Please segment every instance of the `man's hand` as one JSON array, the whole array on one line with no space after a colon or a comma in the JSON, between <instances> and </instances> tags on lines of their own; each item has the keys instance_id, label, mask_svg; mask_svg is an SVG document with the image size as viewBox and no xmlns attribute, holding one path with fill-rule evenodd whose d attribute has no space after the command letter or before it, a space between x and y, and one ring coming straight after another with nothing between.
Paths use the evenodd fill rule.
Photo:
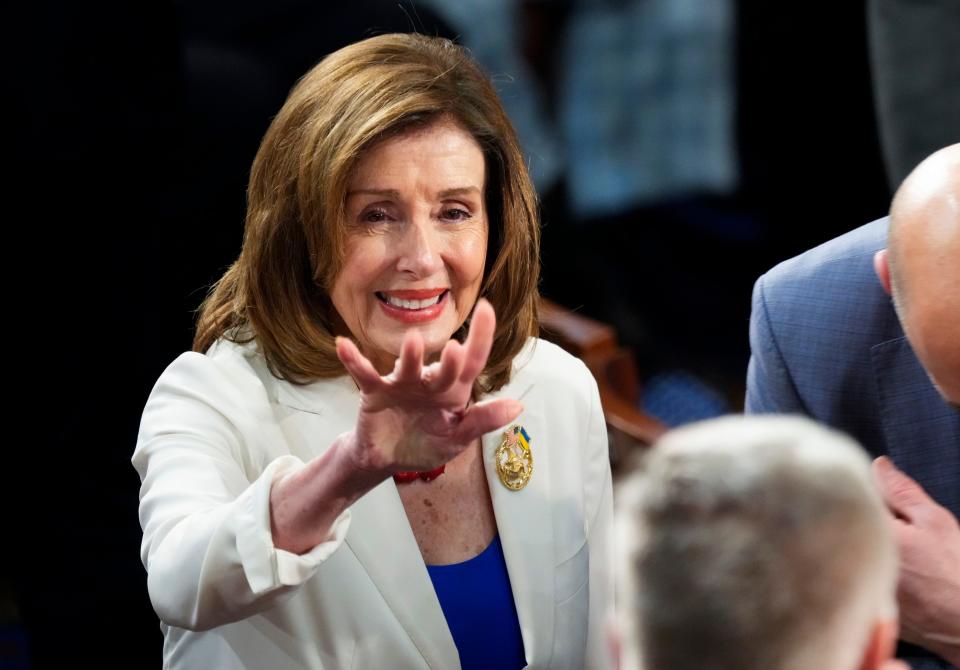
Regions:
<instances>
[{"instance_id":1,"label":"man's hand","mask_svg":"<svg viewBox=\"0 0 960 670\"><path fill-rule=\"evenodd\" d=\"M891 513L891 522L900 557L900 571L897 595L900 609L901 639L921 646L939 655L955 665L960 665L960 524L950 512L930 498L919 484L895 467L888 457L879 457L874 462L874 473L881 493Z\"/></svg>"}]
</instances>

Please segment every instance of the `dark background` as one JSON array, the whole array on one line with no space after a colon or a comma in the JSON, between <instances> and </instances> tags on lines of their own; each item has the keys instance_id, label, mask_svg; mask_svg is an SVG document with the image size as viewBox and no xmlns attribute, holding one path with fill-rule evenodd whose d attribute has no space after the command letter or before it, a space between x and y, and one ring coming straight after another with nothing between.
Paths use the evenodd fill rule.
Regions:
<instances>
[{"instance_id":1,"label":"dark background","mask_svg":"<svg viewBox=\"0 0 960 670\"><path fill-rule=\"evenodd\" d=\"M7 202L8 356L14 364L9 391L18 401L11 417L19 429L9 441L8 525L0 584L0 667L160 667L161 633L147 597L145 572L139 560L138 478L130 464L141 410L154 380L171 360L191 346L194 312L208 287L237 255L241 241L247 171L262 135L295 80L328 51L368 35L398 29L450 35L454 32L424 9L414 13L388 2L312 3L284 0L266 3L140 1L121 4L38 2L15 9L7 26L17 55L7 65L13 112ZM746 365L750 288L757 275L778 261L886 213L890 195L875 123L863 3L832 3L827 17L819 4L737 2L738 146L743 184L736 195L704 205L754 223L758 233L743 244L686 239L691 284L716 293L708 328L725 335L715 357L732 397ZM555 299L590 312L589 304L561 281L562 260L586 233L564 227L562 207L545 197L545 210L558 237L545 242L545 291ZM709 368L708 344L690 337L690 356ZM703 314L678 315L680 335ZM660 299L682 304L682 298L660 293ZM670 289L651 285L650 294Z\"/></svg>"}]
</instances>

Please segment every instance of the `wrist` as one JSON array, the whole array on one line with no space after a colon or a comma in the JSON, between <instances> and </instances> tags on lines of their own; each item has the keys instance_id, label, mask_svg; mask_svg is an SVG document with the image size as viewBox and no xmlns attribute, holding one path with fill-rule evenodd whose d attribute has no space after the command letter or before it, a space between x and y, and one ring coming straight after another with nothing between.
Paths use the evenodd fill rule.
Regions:
<instances>
[{"instance_id":1,"label":"wrist","mask_svg":"<svg viewBox=\"0 0 960 670\"><path fill-rule=\"evenodd\" d=\"M376 450L366 447L359 442L355 431L349 431L337 437L329 451L332 468L336 475L337 480L335 488L347 498L358 497L393 475L393 470L377 457Z\"/></svg>"},{"instance_id":2,"label":"wrist","mask_svg":"<svg viewBox=\"0 0 960 670\"><path fill-rule=\"evenodd\" d=\"M302 553L325 539L330 528L338 516L358 499L391 475L372 468L358 467L352 447L355 440L351 433L343 433L325 451L302 468L278 478L272 484L270 495L271 531L275 547L296 553Z\"/></svg>"}]
</instances>

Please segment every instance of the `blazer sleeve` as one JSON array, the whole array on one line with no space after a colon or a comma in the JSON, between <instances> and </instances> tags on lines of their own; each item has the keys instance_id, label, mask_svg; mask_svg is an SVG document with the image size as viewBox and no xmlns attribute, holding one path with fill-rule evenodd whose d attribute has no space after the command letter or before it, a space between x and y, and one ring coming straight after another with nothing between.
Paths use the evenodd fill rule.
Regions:
<instances>
[{"instance_id":1,"label":"blazer sleeve","mask_svg":"<svg viewBox=\"0 0 960 670\"><path fill-rule=\"evenodd\" d=\"M608 644L607 625L611 615L614 599L614 580L612 542L613 508L612 481L606 424L595 379L588 373L590 388L590 406L588 418L586 460L584 470L587 474L585 490L585 508L587 512L587 539L589 547L589 607L586 658L586 667L590 670L604 670L612 667Z\"/></svg>"},{"instance_id":2,"label":"blazer sleeve","mask_svg":"<svg viewBox=\"0 0 960 670\"><path fill-rule=\"evenodd\" d=\"M759 278L754 286L750 322L750 335L751 357L748 365L745 412L749 414L772 413L807 413L801 398L798 393L779 345L774 328L771 322L767 282L767 275Z\"/></svg>"},{"instance_id":3,"label":"blazer sleeve","mask_svg":"<svg viewBox=\"0 0 960 670\"><path fill-rule=\"evenodd\" d=\"M269 505L270 486L279 477L304 465L300 460L283 451L282 438L262 384L253 372L194 353L182 354L160 377L146 404L132 461L141 479L139 515L144 533L140 555L148 573L148 591L157 614L167 624L193 630L203 630L249 617L291 596L343 542L349 523L349 510L337 519L327 540L300 556L273 547Z\"/></svg>"}]
</instances>

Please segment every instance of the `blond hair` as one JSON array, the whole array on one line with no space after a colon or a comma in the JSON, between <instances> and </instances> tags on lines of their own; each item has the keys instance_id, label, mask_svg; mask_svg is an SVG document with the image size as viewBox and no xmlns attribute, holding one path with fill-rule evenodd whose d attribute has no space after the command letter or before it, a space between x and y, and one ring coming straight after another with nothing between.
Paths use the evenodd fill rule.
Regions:
<instances>
[{"instance_id":1,"label":"blond hair","mask_svg":"<svg viewBox=\"0 0 960 670\"><path fill-rule=\"evenodd\" d=\"M651 451L645 468L618 489L619 572L629 667L729 670L789 670L858 667L873 624L896 617L896 552L884 504L874 484L867 455L852 439L799 416L724 417L669 432Z\"/></svg>"},{"instance_id":2,"label":"blond hair","mask_svg":"<svg viewBox=\"0 0 960 670\"><path fill-rule=\"evenodd\" d=\"M335 352L333 326L335 313L328 294L343 263L346 182L359 157L378 141L447 117L472 135L483 151L486 168L486 204L490 228L485 274L480 294L491 301L498 318L493 347L476 391L495 391L509 380L512 360L538 328L539 228L536 197L514 130L490 82L463 49L448 40L413 34L388 34L355 43L327 56L298 82L265 135L251 169L243 247L239 257L215 285L201 307L193 349L203 352L220 337L242 342L255 339L274 375L299 384L345 374Z\"/></svg>"}]
</instances>

